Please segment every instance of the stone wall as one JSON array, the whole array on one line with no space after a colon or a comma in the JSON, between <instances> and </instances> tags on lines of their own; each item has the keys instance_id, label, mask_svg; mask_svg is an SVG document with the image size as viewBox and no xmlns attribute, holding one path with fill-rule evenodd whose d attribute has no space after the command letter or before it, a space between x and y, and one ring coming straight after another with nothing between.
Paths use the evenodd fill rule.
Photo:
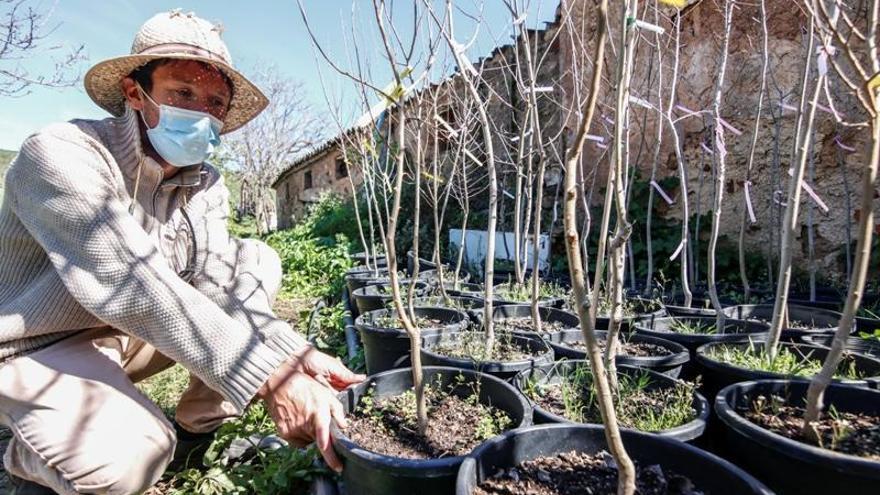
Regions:
<instances>
[{"instance_id":1,"label":"stone wall","mask_svg":"<svg viewBox=\"0 0 880 495\"><path fill-rule=\"evenodd\" d=\"M779 249L779 223L784 210L774 199L785 201L787 194L787 171L792 164L795 113L781 109L781 101L797 106L806 53L808 19L792 0L767 0L770 56L768 82L751 178L751 196L757 223L747 228L746 249L776 256ZM806 194L802 194L801 227L794 255L799 268L806 269L808 216L812 214L815 234L815 257L821 276L840 279L844 265L839 261L845 248L847 224L856 222L862 168L867 160L868 131L837 125L829 112L816 113L812 186L831 210L822 214ZM721 234L736 240L745 206L744 197L748 158L757 110L762 64L760 12L758 5L739 2L734 14L727 73L723 90L722 117L743 134L725 133L727 153ZM693 111L711 110L723 33L721 2L702 0L682 14L679 87L676 102ZM712 157L700 144L711 144L711 114L681 119L679 129L688 177L688 199L692 211L708 212L713 208ZM652 102L657 100L657 62L648 58L657 56L643 42L635 63L632 86L634 95ZM657 136L657 112L633 106L630 149L635 150L645 135L651 144ZM679 176L669 127L663 130L657 177ZM835 78L829 82L836 108L851 121L867 119ZM609 161L609 155L588 143L584 163L585 176L598 173L602 185ZM674 50L673 38L667 37L662 54L664 76L663 105L667 105ZM649 177L653 156L649 151L636 164ZM681 199L664 211L672 218L681 218ZM847 153L834 143L836 137L857 151ZM675 27L668 17L659 24L674 35ZM613 108L606 85L601 103ZM701 204L696 205L702 167L703 185ZM590 132L610 135L600 122ZM612 25L619 25L617 11L610 14ZM616 61L611 54L606 61L613 70ZM813 59L810 79L814 80L816 71ZM615 44L619 45L617 29L612 32ZM680 196L680 190L667 192L674 197ZM601 201L601 194L594 194L595 201ZM819 102L828 105L823 95Z\"/></svg>"},{"instance_id":2,"label":"stone wall","mask_svg":"<svg viewBox=\"0 0 880 495\"><path fill-rule=\"evenodd\" d=\"M346 176L340 176L337 172L338 162L343 155L338 147L333 146L304 163L300 164L291 171L287 172L275 185L276 195L276 209L278 213L278 228L284 229L290 227L303 217L309 205L317 201L322 194L331 193L348 198L351 194L350 178ZM350 170L351 178L358 185L361 180L361 174L359 170ZM306 174L311 174L312 186L306 188Z\"/></svg>"}]
</instances>

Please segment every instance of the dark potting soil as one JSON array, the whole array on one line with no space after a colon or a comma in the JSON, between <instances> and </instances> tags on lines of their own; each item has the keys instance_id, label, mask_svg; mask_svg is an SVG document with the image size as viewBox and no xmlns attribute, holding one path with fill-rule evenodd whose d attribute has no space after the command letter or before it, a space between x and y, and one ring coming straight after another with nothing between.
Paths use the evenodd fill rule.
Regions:
<instances>
[{"instance_id":1,"label":"dark potting soil","mask_svg":"<svg viewBox=\"0 0 880 495\"><path fill-rule=\"evenodd\" d=\"M636 357L652 357L667 356L673 353L666 348L655 344L645 343L628 342L621 340L619 344L618 355L622 355ZM586 343L582 341L575 341L562 343L563 346L587 352ZM604 340L599 340L600 347L604 352L606 344Z\"/></svg>"},{"instance_id":2,"label":"dark potting soil","mask_svg":"<svg viewBox=\"0 0 880 495\"><path fill-rule=\"evenodd\" d=\"M484 481L475 491L475 495L570 495L599 494L603 495L616 493L618 472L616 464L611 455L604 451L593 456L573 451L523 462L516 467L507 469ZM664 469L658 465L637 466L636 480L637 486L636 492L640 495L693 495L702 494L689 479Z\"/></svg>"},{"instance_id":3,"label":"dark potting soil","mask_svg":"<svg viewBox=\"0 0 880 495\"><path fill-rule=\"evenodd\" d=\"M486 337L484 332L461 332L456 340L442 341L431 348L432 351L447 357L472 360L478 362L510 362L530 359L537 356L531 349L512 340L510 334L496 333L495 341L492 346L488 346Z\"/></svg>"},{"instance_id":4,"label":"dark potting soil","mask_svg":"<svg viewBox=\"0 0 880 495\"><path fill-rule=\"evenodd\" d=\"M386 316L375 319L373 323L376 327L380 328L403 329L404 327L402 322L395 316ZM413 323L419 328L436 328L444 326L446 323L439 319L435 318L417 317Z\"/></svg>"},{"instance_id":5,"label":"dark potting soil","mask_svg":"<svg viewBox=\"0 0 880 495\"><path fill-rule=\"evenodd\" d=\"M496 330L500 332L535 332L532 317L517 317L515 318L507 318L502 320L496 321L494 325ZM549 334L572 328L559 321L541 321L541 333Z\"/></svg>"},{"instance_id":6,"label":"dark potting soil","mask_svg":"<svg viewBox=\"0 0 880 495\"><path fill-rule=\"evenodd\" d=\"M343 431L352 442L367 450L389 456L411 459L430 459L466 455L483 441L507 430L513 422L504 411L478 403L475 396L463 398L436 387L426 386L428 426L424 437L418 433L415 394L411 391L378 401L366 396L357 411L349 417L349 427Z\"/></svg>"},{"instance_id":7,"label":"dark potting soil","mask_svg":"<svg viewBox=\"0 0 880 495\"><path fill-rule=\"evenodd\" d=\"M826 411L814 426L821 440L819 446L823 448L842 453L865 458L875 461L880 461L880 416L836 411ZM802 436L801 431L804 421L805 408L782 405L782 398L774 397L769 400L761 396L752 403L752 409L741 413L749 420L766 429L790 439L805 443L816 445Z\"/></svg>"}]
</instances>

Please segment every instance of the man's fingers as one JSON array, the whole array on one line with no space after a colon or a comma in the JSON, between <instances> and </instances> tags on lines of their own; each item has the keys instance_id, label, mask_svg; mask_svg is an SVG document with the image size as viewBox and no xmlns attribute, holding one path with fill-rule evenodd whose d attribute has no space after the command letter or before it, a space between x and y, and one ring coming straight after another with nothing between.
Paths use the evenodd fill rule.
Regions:
<instances>
[{"instance_id":1,"label":"man's fingers","mask_svg":"<svg viewBox=\"0 0 880 495\"><path fill-rule=\"evenodd\" d=\"M338 365L329 370L330 378L334 384L338 386L337 388L345 388L350 385L362 382L366 379L366 376L361 374L355 374L342 364L338 362Z\"/></svg>"},{"instance_id":2,"label":"man's fingers","mask_svg":"<svg viewBox=\"0 0 880 495\"><path fill-rule=\"evenodd\" d=\"M330 402L330 412L332 417L335 421L339 428L343 429L348 427L348 423L344 413L344 409L342 405L339 401L334 398L334 400Z\"/></svg>"},{"instance_id":3,"label":"man's fingers","mask_svg":"<svg viewBox=\"0 0 880 495\"><path fill-rule=\"evenodd\" d=\"M330 468L338 472L342 471L342 464L332 447L330 436L331 407L322 407L320 411L314 416L316 443L324 459Z\"/></svg>"},{"instance_id":4,"label":"man's fingers","mask_svg":"<svg viewBox=\"0 0 880 495\"><path fill-rule=\"evenodd\" d=\"M301 448L306 446L312 442L312 439L300 432L298 432L285 439L290 443L296 447Z\"/></svg>"}]
</instances>

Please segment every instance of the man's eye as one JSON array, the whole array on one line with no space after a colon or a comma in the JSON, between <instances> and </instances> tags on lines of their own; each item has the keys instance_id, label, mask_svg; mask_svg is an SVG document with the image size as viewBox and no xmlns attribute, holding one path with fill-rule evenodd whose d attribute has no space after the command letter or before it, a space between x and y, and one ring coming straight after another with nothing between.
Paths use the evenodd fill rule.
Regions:
<instances>
[{"instance_id":1,"label":"man's eye","mask_svg":"<svg viewBox=\"0 0 880 495\"><path fill-rule=\"evenodd\" d=\"M192 97L192 91L186 88L181 88L183 89L179 89L176 91L177 95L187 99L191 97Z\"/></svg>"}]
</instances>

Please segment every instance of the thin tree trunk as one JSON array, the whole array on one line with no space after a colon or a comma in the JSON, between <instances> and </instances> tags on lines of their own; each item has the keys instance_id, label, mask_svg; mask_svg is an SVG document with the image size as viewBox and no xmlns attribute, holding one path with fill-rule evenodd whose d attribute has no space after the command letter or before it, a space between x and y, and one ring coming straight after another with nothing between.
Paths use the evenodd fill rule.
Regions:
<instances>
[{"instance_id":1,"label":"thin tree trunk","mask_svg":"<svg viewBox=\"0 0 880 495\"><path fill-rule=\"evenodd\" d=\"M877 178L878 166L880 159L880 113L874 108L871 124L871 145L870 160L863 176L861 201L857 231L857 243L854 270L843 312L829 352L823 364L822 370L812 378L807 394L807 407L802 434L815 441L818 437L812 423L819 420L823 406L824 393L833 378L847 345L847 339L852 329L855 315L861 303L870 259L874 225L874 215L873 200L875 193L874 184Z\"/></svg>"},{"instance_id":2,"label":"thin tree trunk","mask_svg":"<svg viewBox=\"0 0 880 495\"><path fill-rule=\"evenodd\" d=\"M675 55L670 93L670 98L666 116L672 134L673 144L679 171L682 206L682 224L679 256L681 260L681 281L684 298L684 305L690 308L692 301L692 295L688 280L688 257L689 217L687 172L682 153L678 131L672 118L672 112L677 96L677 88L680 57L680 40L681 16L677 15L675 22L676 31L675 42Z\"/></svg>"},{"instance_id":3,"label":"thin tree trunk","mask_svg":"<svg viewBox=\"0 0 880 495\"><path fill-rule=\"evenodd\" d=\"M750 183L760 126L767 73L769 64L769 56L767 18L765 0L760 0L760 17L762 28L762 72L755 123L746 171L746 183ZM751 288L748 279L745 256L745 235L748 217L747 206L748 199L744 193L743 198L744 202L742 211L738 241L738 254L740 277L742 283L745 303L751 303Z\"/></svg>"},{"instance_id":4,"label":"thin tree trunk","mask_svg":"<svg viewBox=\"0 0 880 495\"><path fill-rule=\"evenodd\" d=\"M788 294L791 277L791 262L794 240L797 228L801 193L809 146L808 139L802 139L811 133L816 111L816 107L821 91L824 76L820 74L816 82L814 92L810 102L805 131L796 131L797 150L792 178L789 183L788 196L782 233L779 269L776 297L771 325L766 350L770 359L775 359L782 331L787 315ZM803 103L805 98L808 85L810 66L810 61L813 51L813 18L809 27L810 38L803 81L801 90ZM799 126L803 119L801 115L798 120Z\"/></svg>"},{"instance_id":5,"label":"thin tree trunk","mask_svg":"<svg viewBox=\"0 0 880 495\"><path fill-rule=\"evenodd\" d=\"M594 113L600 88L604 57L604 47L607 37L607 18L608 0L601 0L598 16L598 34L591 91L576 138L569 149L566 158L564 218L566 241L566 247L573 290L575 295L577 311L588 352L590 365L598 393L598 403L608 446L618 466L618 495L631 495L635 489L635 471L634 466L624 447L617 422L612 395L603 364L595 330L596 307L598 288L594 287L589 302L584 283L586 277L580 254L581 249L576 218L576 208L577 192L576 179L579 160ZM607 230L600 232L600 238L607 237ZM606 200L606 204L610 204L610 195Z\"/></svg>"},{"instance_id":6,"label":"thin tree trunk","mask_svg":"<svg viewBox=\"0 0 880 495\"><path fill-rule=\"evenodd\" d=\"M710 298L716 313L716 332L723 333L725 326L725 315L718 296L716 274L716 251L720 228L726 171L726 147L724 141L724 131L720 109L727 62L733 13L736 0L725 0L724 6L725 14L725 31L721 58L713 103L714 125L714 148L717 161L717 168L715 176L715 191L712 228L709 246L708 259L708 286Z\"/></svg>"}]
</instances>

